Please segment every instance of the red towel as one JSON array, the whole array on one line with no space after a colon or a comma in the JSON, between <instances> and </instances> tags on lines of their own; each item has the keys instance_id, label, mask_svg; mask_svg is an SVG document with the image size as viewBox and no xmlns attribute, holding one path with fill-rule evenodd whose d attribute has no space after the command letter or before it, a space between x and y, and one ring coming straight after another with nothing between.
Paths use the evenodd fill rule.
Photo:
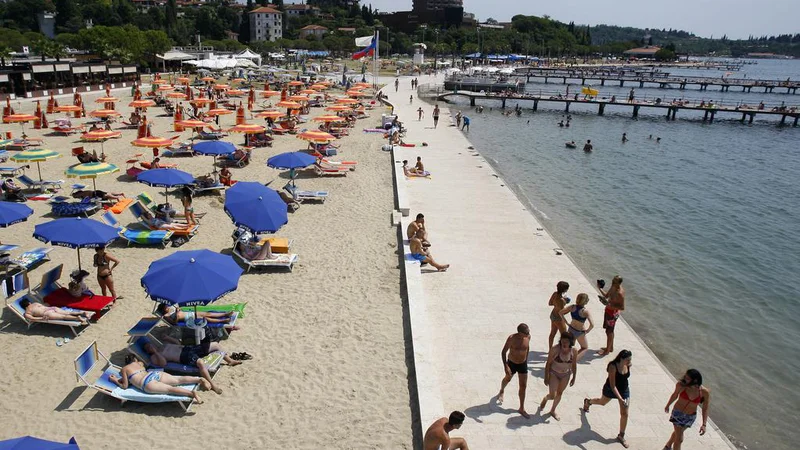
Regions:
<instances>
[{"instance_id":1,"label":"red towel","mask_svg":"<svg viewBox=\"0 0 800 450\"><path fill-rule=\"evenodd\" d=\"M87 311L91 311L95 313L93 320L99 319L107 310L106 308L114 302L112 297L96 295L92 297L85 295L80 298L77 298L70 295L66 288L60 288L44 298L44 302L51 306L62 307L68 307Z\"/></svg>"}]
</instances>

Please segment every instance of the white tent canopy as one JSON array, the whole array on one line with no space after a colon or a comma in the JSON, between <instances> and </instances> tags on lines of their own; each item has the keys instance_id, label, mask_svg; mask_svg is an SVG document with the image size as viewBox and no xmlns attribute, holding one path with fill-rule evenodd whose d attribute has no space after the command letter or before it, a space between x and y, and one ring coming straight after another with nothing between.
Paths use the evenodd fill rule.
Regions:
<instances>
[{"instance_id":1,"label":"white tent canopy","mask_svg":"<svg viewBox=\"0 0 800 450\"><path fill-rule=\"evenodd\" d=\"M155 55L160 59L167 61L181 60L191 60L195 58L195 56L176 50L171 50L161 55Z\"/></svg>"},{"instance_id":2,"label":"white tent canopy","mask_svg":"<svg viewBox=\"0 0 800 450\"><path fill-rule=\"evenodd\" d=\"M199 68L204 68L214 70L232 69L238 67L249 67L247 68L257 67L256 64L248 59L239 59L232 57L228 57L224 58L217 58L198 60L185 61L186 64L194 65Z\"/></svg>"},{"instance_id":3,"label":"white tent canopy","mask_svg":"<svg viewBox=\"0 0 800 450\"><path fill-rule=\"evenodd\" d=\"M243 51L235 56L236 59L244 59L249 60L254 62L256 66L260 66L262 61L261 55L253 52L248 48Z\"/></svg>"}]
</instances>

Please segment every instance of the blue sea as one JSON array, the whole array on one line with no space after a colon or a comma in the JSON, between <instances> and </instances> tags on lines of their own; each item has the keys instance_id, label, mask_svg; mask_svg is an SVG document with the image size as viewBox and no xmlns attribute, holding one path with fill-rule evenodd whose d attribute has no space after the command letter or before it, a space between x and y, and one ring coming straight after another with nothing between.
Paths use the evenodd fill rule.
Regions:
<instances>
[{"instance_id":1,"label":"blue sea","mask_svg":"<svg viewBox=\"0 0 800 450\"><path fill-rule=\"evenodd\" d=\"M598 116L596 106L573 105L571 127L562 129L556 124L565 114L556 105L541 104L534 114L529 102L518 102L525 109L521 116L502 116L498 102L484 102L484 113L475 113L464 100L450 109L461 109L473 119L467 136L529 206L590 279L623 275L629 302L625 318L676 376L691 367L700 370L713 394L712 418L736 444L754 450L794 450L800 441L796 407L800 406L800 279L800 131L800 127L777 128L775 119L758 119L751 125L738 123L738 116L719 116L713 124L702 123L700 114L678 113L678 120L667 122L656 109L651 115L643 108L637 121L631 118L630 108L606 109L606 116ZM635 88L638 96L772 103L800 104L798 95ZM800 78L800 61L762 60L728 76L773 79ZM722 77L723 71L664 69L677 75ZM603 96L626 95L629 88L597 87ZM564 89L564 85L527 84L528 91ZM590 138L595 150L588 155L579 149ZM574 140L579 144L578 150L565 148L564 142ZM631 141L622 144L623 132Z\"/></svg>"}]
</instances>

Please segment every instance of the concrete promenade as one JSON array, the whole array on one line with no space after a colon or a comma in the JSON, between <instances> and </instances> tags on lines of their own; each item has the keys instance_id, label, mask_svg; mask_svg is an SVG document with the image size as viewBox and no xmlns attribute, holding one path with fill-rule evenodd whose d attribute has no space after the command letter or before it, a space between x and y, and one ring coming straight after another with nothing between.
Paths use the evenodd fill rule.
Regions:
<instances>
[{"instance_id":1,"label":"concrete promenade","mask_svg":"<svg viewBox=\"0 0 800 450\"><path fill-rule=\"evenodd\" d=\"M432 179L408 179L396 172L398 197L411 214L402 221L402 230L419 211L425 214L435 260L452 265L446 273L438 273L408 261L405 265L422 433L434 419L461 409L468 417L463 427L451 435L465 437L473 449L593 449L622 448L615 440L618 431L619 409L615 401L604 407L595 405L587 415L579 411L584 397L599 397L610 357L600 358L593 354L606 343L602 323L603 310L592 284L566 255L553 250L559 247L481 155L451 123L446 104L440 104L442 111L438 129L433 130L432 106L416 99L409 105L410 78L403 77L397 94L391 79L384 90L408 130L406 142L428 142L429 147L395 148L395 164L421 156ZM597 327L588 335L590 350L579 365L576 386L567 388L559 408L560 422L537 413L537 405L548 390L542 382L550 326L548 300L559 279L570 282L569 296L574 299L580 292L590 293L589 309ZM630 418L626 436L631 449L661 449L673 429L663 408L674 386L674 379L624 322L617 325L615 352L629 348L633 353ZM499 354L507 338L521 321L532 328L526 409L532 416L528 420L518 414L517 377L507 386L504 404L498 405L495 398L504 373ZM685 450L733 448L711 422L705 437L698 436L700 419L686 434ZM470 114L474 133L481 127L480 115ZM425 112L424 120L418 123L416 111L421 105ZM627 298L628 310L636 310L636 298ZM420 84L435 81L430 77L420 77ZM625 284L636 284L636 280L626 279ZM603 274L609 282L613 273Z\"/></svg>"}]
</instances>

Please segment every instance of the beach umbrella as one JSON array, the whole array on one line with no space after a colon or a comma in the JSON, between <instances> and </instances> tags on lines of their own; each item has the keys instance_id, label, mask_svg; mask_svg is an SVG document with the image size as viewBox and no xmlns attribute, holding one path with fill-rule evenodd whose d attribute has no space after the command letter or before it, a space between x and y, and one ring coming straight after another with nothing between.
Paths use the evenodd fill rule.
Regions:
<instances>
[{"instance_id":1,"label":"beach umbrella","mask_svg":"<svg viewBox=\"0 0 800 450\"><path fill-rule=\"evenodd\" d=\"M54 442L29 436L25 436L23 437L0 441L0 450L80 450L74 437L67 443Z\"/></svg>"},{"instance_id":2,"label":"beach umbrella","mask_svg":"<svg viewBox=\"0 0 800 450\"><path fill-rule=\"evenodd\" d=\"M78 112L82 111L83 107L76 105L61 105L54 108L54 111L59 112Z\"/></svg>"},{"instance_id":3,"label":"beach umbrella","mask_svg":"<svg viewBox=\"0 0 800 450\"><path fill-rule=\"evenodd\" d=\"M168 82L167 80L163 79L154 79L156 80L152 80L151 83L153 85L167 84Z\"/></svg>"},{"instance_id":4,"label":"beach umbrella","mask_svg":"<svg viewBox=\"0 0 800 450\"><path fill-rule=\"evenodd\" d=\"M310 101L310 97L303 95L293 95L288 97L288 100L298 102L306 102Z\"/></svg>"},{"instance_id":5,"label":"beach umbrella","mask_svg":"<svg viewBox=\"0 0 800 450\"><path fill-rule=\"evenodd\" d=\"M227 108L214 108L216 109L211 109L205 113L208 116L216 116L233 114L235 112L234 111L226 109Z\"/></svg>"},{"instance_id":6,"label":"beach umbrella","mask_svg":"<svg viewBox=\"0 0 800 450\"><path fill-rule=\"evenodd\" d=\"M286 101L281 101L276 104L275 106L277 107L291 109L301 109L302 105L294 101L290 101L284 100Z\"/></svg>"},{"instance_id":7,"label":"beach umbrella","mask_svg":"<svg viewBox=\"0 0 800 450\"><path fill-rule=\"evenodd\" d=\"M288 86L303 86L304 84L304 83L300 81L294 80L295 81L290 81L288 84Z\"/></svg>"},{"instance_id":8,"label":"beach umbrella","mask_svg":"<svg viewBox=\"0 0 800 450\"><path fill-rule=\"evenodd\" d=\"M96 130L94 131L90 131L82 134L80 139L87 141L99 141L101 144L101 155L105 154L104 153L104 142L108 139L121 137L121 131L103 130Z\"/></svg>"},{"instance_id":9,"label":"beach umbrella","mask_svg":"<svg viewBox=\"0 0 800 450\"><path fill-rule=\"evenodd\" d=\"M114 97L100 97L95 100L96 103L112 103L117 102L120 100L118 98Z\"/></svg>"},{"instance_id":10,"label":"beach umbrella","mask_svg":"<svg viewBox=\"0 0 800 450\"><path fill-rule=\"evenodd\" d=\"M58 158L62 156L61 154L52 150L39 148L40 149L31 149L25 150L10 157L10 160L17 162L36 162L40 181L42 181L42 177L39 163L48 160Z\"/></svg>"},{"instance_id":11,"label":"beach umbrella","mask_svg":"<svg viewBox=\"0 0 800 450\"><path fill-rule=\"evenodd\" d=\"M359 101L355 99L349 98L336 98L335 103L343 105L353 105L359 103Z\"/></svg>"},{"instance_id":12,"label":"beach umbrella","mask_svg":"<svg viewBox=\"0 0 800 450\"><path fill-rule=\"evenodd\" d=\"M4 201L0 201L0 227L4 228L17 223L25 221L34 212L31 208L24 204Z\"/></svg>"},{"instance_id":13,"label":"beach umbrella","mask_svg":"<svg viewBox=\"0 0 800 450\"><path fill-rule=\"evenodd\" d=\"M161 147L166 147L172 145L173 140L166 138L151 136L147 137L139 138L131 142L132 145L138 147L156 148Z\"/></svg>"},{"instance_id":14,"label":"beach umbrella","mask_svg":"<svg viewBox=\"0 0 800 450\"><path fill-rule=\"evenodd\" d=\"M232 83L235 83L240 82L240 83L245 81L245 79L241 78L235 78L229 81Z\"/></svg>"},{"instance_id":15,"label":"beach umbrella","mask_svg":"<svg viewBox=\"0 0 800 450\"><path fill-rule=\"evenodd\" d=\"M181 126L185 128L201 128L209 125L205 122L200 120L192 119L186 119L188 120L183 120L175 122L175 124Z\"/></svg>"},{"instance_id":16,"label":"beach umbrella","mask_svg":"<svg viewBox=\"0 0 800 450\"><path fill-rule=\"evenodd\" d=\"M226 90L230 88L230 86L226 84L217 84L213 86L214 91L215 90Z\"/></svg>"},{"instance_id":17,"label":"beach umbrella","mask_svg":"<svg viewBox=\"0 0 800 450\"><path fill-rule=\"evenodd\" d=\"M211 82L215 81L215 78L208 76L201 78L201 81L207 82Z\"/></svg>"},{"instance_id":18,"label":"beach umbrella","mask_svg":"<svg viewBox=\"0 0 800 450\"><path fill-rule=\"evenodd\" d=\"M233 154L236 150L235 145L229 142L223 141L206 141L191 145L192 149L198 154L214 156L227 155ZM216 173L216 166L212 161L213 172Z\"/></svg>"},{"instance_id":19,"label":"beach umbrella","mask_svg":"<svg viewBox=\"0 0 800 450\"><path fill-rule=\"evenodd\" d=\"M232 89L227 91L227 95L230 96L234 97L238 97L242 96L246 94L246 92L241 90L236 89Z\"/></svg>"},{"instance_id":20,"label":"beach umbrella","mask_svg":"<svg viewBox=\"0 0 800 450\"><path fill-rule=\"evenodd\" d=\"M304 95L313 95L318 93L315 90L311 89L304 89L302 90L301 90L297 93Z\"/></svg>"},{"instance_id":21,"label":"beach umbrella","mask_svg":"<svg viewBox=\"0 0 800 450\"><path fill-rule=\"evenodd\" d=\"M183 93L179 92L171 92L167 94L166 95L167 98L176 99L186 99L187 95Z\"/></svg>"},{"instance_id":22,"label":"beach umbrella","mask_svg":"<svg viewBox=\"0 0 800 450\"><path fill-rule=\"evenodd\" d=\"M91 178L93 182L93 190L96 190L96 177L113 173L114 173L119 171L119 167L113 164L102 162L91 162L71 166L65 171L65 175L69 178L75 178L86 179Z\"/></svg>"},{"instance_id":23,"label":"beach umbrella","mask_svg":"<svg viewBox=\"0 0 800 450\"><path fill-rule=\"evenodd\" d=\"M186 77L181 77L177 78L177 81L181 83L188 83L190 80L190 78Z\"/></svg>"},{"instance_id":24,"label":"beach umbrella","mask_svg":"<svg viewBox=\"0 0 800 450\"><path fill-rule=\"evenodd\" d=\"M77 249L79 269L81 269L80 248L95 248L107 245L119 237L117 229L113 227L92 219L76 217L78 218L63 218L36 225L34 230L33 237L39 240L52 245Z\"/></svg>"},{"instance_id":25,"label":"beach umbrella","mask_svg":"<svg viewBox=\"0 0 800 450\"><path fill-rule=\"evenodd\" d=\"M281 92L272 90L263 90L265 91L261 91L260 95L263 97L268 97L277 96L281 94Z\"/></svg>"},{"instance_id":26,"label":"beach umbrella","mask_svg":"<svg viewBox=\"0 0 800 450\"><path fill-rule=\"evenodd\" d=\"M194 306L205 305L215 301L238 287L238 282L243 271L231 256L218 253L207 250L194 250L192 251L179 251L151 263L146 273L141 279L141 283L145 290L152 300L161 303L183 306Z\"/></svg>"},{"instance_id":27,"label":"beach umbrella","mask_svg":"<svg viewBox=\"0 0 800 450\"><path fill-rule=\"evenodd\" d=\"M97 117L104 118L116 116L122 116L120 115L122 114L115 110L106 109L103 109L99 110L95 110L90 112L89 115L93 117Z\"/></svg>"},{"instance_id":28,"label":"beach umbrella","mask_svg":"<svg viewBox=\"0 0 800 450\"><path fill-rule=\"evenodd\" d=\"M334 105L324 108L328 111L352 111L353 108L349 106L345 105Z\"/></svg>"},{"instance_id":29,"label":"beach umbrella","mask_svg":"<svg viewBox=\"0 0 800 450\"><path fill-rule=\"evenodd\" d=\"M157 90L162 92L175 90L173 86L159 86Z\"/></svg>"},{"instance_id":30,"label":"beach umbrella","mask_svg":"<svg viewBox=\"0 0 800 450\"><path fill-rule=\"evenodd\" d=\"M347 95L351 97L366 97L372 95L370 94L359 91L347 91L346 94Z\"/></svg>"},{"instance_id":31,"label":"beach umbrella","mask_svg":"<svg viewBox=\"0 0 800 450\"><path fill-rule=\"evenodd\" d=\"M370 88L371 86L369 83L359 82L352 85L351 89L354 88L359 88L363 89Z\"/></svg>"},{"instance_id":32,"label":"beach umbrella","mask_svg":"<svg viewBox=\"0 0 800 450\"><path fill-rule=\"evenodd\" d=\"M24 127L25 122L33 121L37 119L37 116L30 114L13 114L2 117L3 122L10 123L20 123L22 129L22 133L23 137L25 136Z\"/></svg>"},{"instance_id":33,"label":"beach umbrella","mask_svg":"<svg viewBox=\"0 0 800 450\"><path fill-rule=\"evenodd\" d=\"M297 152L287 152L272 157L268 159L267 164L270 167L277 169L289 169L292 182L294 186L295 173L295 169L300 168L304 168L315 163L317 159L307 153Z\"/></svg>"},{"instance_id":34,"label":"beach umbrella","mask_svg":"<svg viewBox=\"0 0 800 450\"><path fill-rule=\"evenodd\" d=\"M266 128L260 125L248 123L242 123L244 124L239 124L227 130L229 132L233 132L247 134L256 134L260 133L265 132Z\"/></svg>"},{"instance_id":35,"label":"beach umbrella","mask_svg":"<svg viewBox=\"0 0 800 450\"><path fill-rule=\"evenodd\" d=\"M268 111L263 111L254 115L256 116L254 117L263 118L277 119L284 116L285 115L283 112L274 110L266 110Z\"/></svg>"},{"instance_id":36,"label":"beach umbrella","mask_svg":"<svg viewBox=\"0 0 800 450\"><path fill-rule=\"evenodd\" d=\"M202 106L206 104L211 103L214 101L208 98L198 97L188 102L197 106Z\"/></svg>"},{"instance_id":37,"label":"beach umbrella","mask_svg":"<svg viewBox=\"0 0 800 450\"><path fill-rule=\"evenodd\" d=\"M323 84L314 84L310 86L310 89L318 91L321 90L325 90L329 87Z\"/></svg>"},{"instance_id":38,"label":"beach umbrella","mask_svg":"<svg viewBox=\"0 0 800 450\"><path fill-rule=\"evenodd\" d=\"M320 131L305 131L297 135L297 138L308 141L314 143L327 143L332 141L336 139L336 137L326 132Z\"/></svg>"},{"instance_id":39,"label":"beach umbrella","mask_svg":"<svg viewBox=\"0 0 800 450\"><path fill-rule=\"evenodd\" d=\"M145 99L143 100L137 100L133 101L128 104L129 107L138 108L146 108L151 107L156 105L156 104L153 100Z\"/></svg>"},{"instance_id":40,"label":"beach umbrella","mask_svg":"<svg viewBox=\"0 0 800 450\"><path fill-rule=\"evenodd\" d=\"M236 226L245 228L255 234L267 232L274 233L288 222L287 208L285 203L277 192L257 182L237 182L234 186L227 190L225 195L224 210L233 221Z\"/></svg>"},{"instance_id":41,"label":"beach umbrella","mask_svg":"<svg viewBox=\"0 0 800 450\"><path fill-rule=\"evenodd\" d=\"M318 116L312 119L314 121L326 123L333 122L337 122L344 121L345 119L339 116L335 115L321 115L323 116Z\"/></svg>"},{"instance_id":42,"label":"beach umbrella","mask_svg":"<svg viewBox=\"0 0 800 450\"><path fill-rule=\"evenodd\" d=\"M195 178L192 174L176 169L159 169L146 170L137 175L137 181L153 187L165 187L165 198L169 199L167 188L190 185L194 183Z\"/></svg>"}]
</instances>

